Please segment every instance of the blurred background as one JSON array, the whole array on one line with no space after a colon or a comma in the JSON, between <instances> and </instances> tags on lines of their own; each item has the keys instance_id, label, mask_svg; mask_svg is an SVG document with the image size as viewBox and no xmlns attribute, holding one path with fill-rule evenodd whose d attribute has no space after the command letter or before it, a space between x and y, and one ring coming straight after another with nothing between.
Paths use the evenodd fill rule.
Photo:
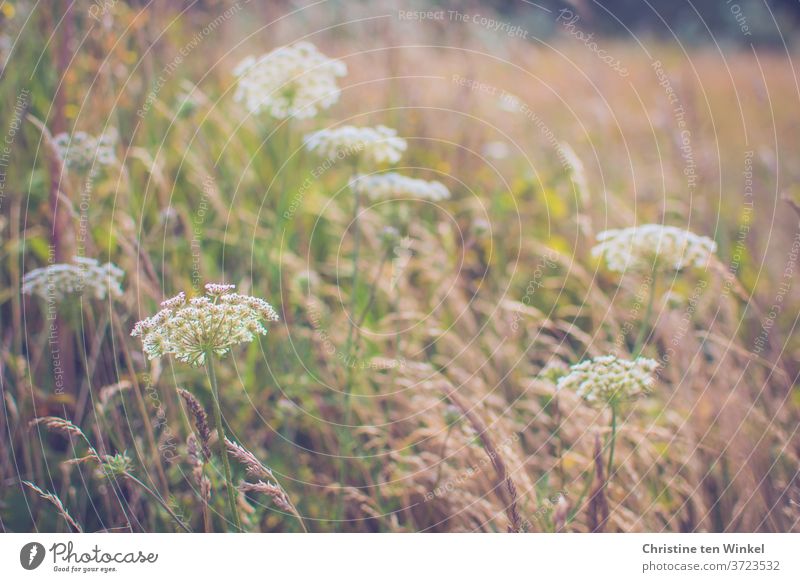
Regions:
<instances>
[{"instance_id":1,"label":"blurred background","mask_svg":"<svg viewBox=\"0 0 800 582\"><path fill-rule=\"evenodd\" d=\"M271 302L282 316L266 337L233 353L219 368L229 435L269 466L312 531L505 531L516 506L528 531L798 531L800 416L797 266L800 90L794 63L799 3L789 0L680 1L302 2L76 0L53 3L3 1L0 5L0 244L0 439L0 525L4 531L172 531L180 520L196 530L229 531L219 462L191 452L192 416L175 388L187 388L211 411L204 373L168 360L148 361L130 330L135 322L154 313L163 299L222 279ZM661 362L658 390L627 408L620 419L617 474L607 482L596 471L596 443L608 439L610 414L557 391L539 372L554 359L570 364L605 353L631 356L646 293L640 277L611 273L590 251L600 231L648 223L672 224L715 239L718 258L708 271L675 273L660 282L644 354ZM301 147L305 133L341 124L390 126L409 144L397 171L445 183L452 195L446 203L371 206L364 212L359 288L348 262L354 243L347 173L340 168L314 175L318 161ZM311 119L278 120L251 114L234 99L238 62L304 40L348 66L338 103ZM124 295L116 300L83 299L52 306L20 293L23 274L79 253L124 269ZM51 146L56 135L112 135L114 162L63 171ZM249 531L300 531L299 522L265 496L242 492L238 498ZM52 434L33 421L46 415L69 419L103 456L126 455L130 476L86 460L86 441L73 434ZM350 320L364 313L355 365L341 362ZM397 227L405 242L385 252L385 226ZM485 433L504 461L503 472L489 462ZM343 393L352 392L352 415L345 408Z\"/></svg>"}]
</instances>

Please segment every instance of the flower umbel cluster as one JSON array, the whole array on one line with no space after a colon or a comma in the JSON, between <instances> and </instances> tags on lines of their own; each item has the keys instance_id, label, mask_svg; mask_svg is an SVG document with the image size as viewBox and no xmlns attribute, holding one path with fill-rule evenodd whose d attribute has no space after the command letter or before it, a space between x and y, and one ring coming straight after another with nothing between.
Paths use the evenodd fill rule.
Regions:
<instances>
[{"instance_id":1,"label":"flower umbel cluster","mask_svg":"<svg viewBox=\"0 0 800 582\"><path fill-rule=\"evenodd\" d=\"M554 359L549 362L540 372L538 376L540 379L549 382L554 385L557 385L559 380L570 372L570 368L560 359Z\"/></svg>"},{"instance_id":2,"label":"flower umbel cluster","mask_svg":"<svg viewBox=\"0 0 800 582\"><path fill-rule=\"evenodd\" d=\"M53 144L59 156L67 167L82 170L89 168L95 163L99 165L113 165L116 161L114 149L117 140L115 132L109 133L94 137L81 130L72 134L60 133L53 138Z\"/></svg>"},{"instance_id":3,"label":"flower umbel cluster","mask_svg":"<svg viewBox=\"0 0 800 582\"><path fill-rule=\"evenodd\" d=\"M450 193L446 186L440 182L412 178L393 172L371 175L359 175L353 178L350 183L350 188L374 200L379 199L406 198L439 201L449 199Z\"/></svg>"},{"instance_id":4,"label":"flower umbel cluster","mask_svg":"<svg viewBox=\"0 0 800 582\"><path fill-rule=\"evenodd\" d=\"M359 127L347 125L336 128L321 130L305 136L305 145L307 150L329 159L342 159L355 156L366 162L377 163L388 163L393 164L399 161L407 146L406 140L398 137L396 130L380 125L374 127Z\"/></svg>"},{"instance_id":5,"label":"flower umbel cluster","mask_svg":"<svg viewBox=\"0 0 800 582\"><path fill-rule=\"evenodd\" d=\"M104 477L123 476L131 472L133 465L132 461L125 451L121 453L116 453L114 456L106 455L102 461L102 474Z\"/></svg>"},{"instance_id":6,"label":"flower umbel cluster","mask_svg":"<svg viewBox=\"0 0 800 582\"><path fill-rule=\"evenodd\" d=\"M169 354L174 355L178 360L197 366L205 364L206 354L224 355L236 344L252 342L257 335L263 335L268 332L263 322L277 322L279 317L271 305L262 299L234 293L235 285L206 284L206 295L193 298L188 300L183 292L161 304L162 309L156 315L136 323L131 335L142 338L143 348L150 360Z\"/></svg>"},{"instance_id":7,"label":"flower umbel cluster","mask_svg":"<svg viewBox=\"0 0 800 582\"><path fill-rule=\"evenodd\" d=\"M238 79L238 86L234 97L237 102L243 102L250 113L265 111L275 118L282 119L289 117L308 118L315 116L319 109L327 109L338 101L340 94L336 79L347 74L347 68L343 62L329 58L319 52L312 43L300 42L293 45L278 48L257 58L252 56L246 58L233 70Z\"/></svg>"},{"instance_id":8,"label":"flower umbel cluster","mask_svg":"<svg viewBox=\"0 0 800 582\"><path fill-rule=\"evenodd\" d=\"M32 270L24 275L22 282L22 293L29 295L37 295L46 300L54 299L59 301L68 295L73 294L81 295L86 293L97 299L104 299L108 296L117 297L122 295L121 281L124 273L121 269L112 263L106 263L102 265L95 259L86 257L74 257L72 263L54 264Z\"/></svg>"},{"instance_id":9,"label":"flower umbel cluster","mask_svg":"<svg viewBox=\"0 0 800 582\"><path fill-rule=\"evenodd\" d=\"M603 231L597 235L598 244L592 248L592 256L603 256L611 270L622 272L628 270L649 272L654 267L658 270L680 270L690 266L705 267L717 248L716 242L707 237L698 235L675 227L656 224L647 224L639 226L621 229Z\"/></svg>"},{"instance_id":10,"label":"flower umbel cluster","mask_svg":"<svg viewBox=\"0 0 800 582\"><path fill-rule=\"evenodd\" d=\"M560 377L557 382L558 390L572 390L587 402L592 404L599 403L612 404L626 400L634 399L649 392L655 383L654 375L659 363L652 359L640 357L632 361L609 355L583 361L570 367L569 373Z\"/></svg>"}]
</instances>

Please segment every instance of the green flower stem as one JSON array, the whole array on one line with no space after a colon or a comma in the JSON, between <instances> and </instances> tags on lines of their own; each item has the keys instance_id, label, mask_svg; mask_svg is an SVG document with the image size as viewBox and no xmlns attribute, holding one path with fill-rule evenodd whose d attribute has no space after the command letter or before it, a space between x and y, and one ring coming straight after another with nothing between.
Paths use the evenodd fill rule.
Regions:
<instances>
[{"instance_id":1,"label":"green flower stem","mask_svg":"<svg viewBox=\"0 0 800 582\"><path fill-rule=\"evenodd\" d=\"M350 305L350 322L347 340L347 355L350 356L349 352L352 347L352 337L356 327L355 316L355 312L357 300L357 288L359 280L359 271L358 267L360 250L360 240L361 236L359 223L360 203L360 195L358 189L354 189L354 197L355 201L354 206L353 222L354 236L354 244L352 256L353 270L353 275Z\"/></svg>"},{"instance_id":2,"label":"green flower stem","mask_svg":"<svg viewBox=\"0 0 800 582\"><path fill-rule=\"evenodd\" d=\"M359 278L360 233L359 216L361 204L361 197L357 188L353 188L354 200L353 222L354 236L354 244L352 256L353 274L349 316L349 326L345 349L347 372L344 390L344 414L340 452L340 468L339 472L340 490L337 516L337 520L344 514L344 491L347 463L347 458L352 452L352 437L350 429L352 414L352 399L353 367L351 361L353 349L353 338L356 326L355 315L357 300L357 289ZM353 176L357 175L357 167L354 163Z\"/></svg>"},{"instance_id":3,"label":"green flower stem","mask_svg":"<svg viewBox=\"0 0 800 582\"><path fill-rule=\"evenodd\" d=\"M650 285L648 301L645 313L643 318L641 321L639 330L632 353L634 359L640 356L649 328L649 324L652 314L656 292L657 276L657 270L654 268L651 274L650 281Z\"/></svg>"},{"instance_id":4,"label":"green flower stem","mask_svg":"<svg viewBox=\"0 0 800 582\"><path fill-rule=\"evenodd\" d=\"M607 471L607 481L610 481L613 469L614 454L617 429L617 404L612 402L611 407L612 418L611 423L611 433L609 447L610 450Z\"/></svg>"},{"instance_id":5,"label":"green flower stem","mask_svg":"<svg viewBox=\"0 0 800 582\"><path fill-rule=\"evenodd\" d=\"M356 324L357 327L355 340L357 348L360 335L360 329L363 325L375 301L379 278L392 250L388 248L383 255L379 264L372 284L370 288L370 293L367 304L363 310Z\"/></svg>"},{"instance_id":6,"label":"green flower stem","mask_svg":"<svg viewBox=\"0 0 800 582\"><path fill-rule=\"evenodd\" d=\"M277 192L277 202L276 206L277 218L277 228L275 228L273 240L283 232L286 221L285 214L288 197L288 187L296 166L299 155L294 149L294 140L291 121L290 119L284 123L285 139L285 153L291 157L285 162L280 182L280 186Z\"/></svg>"},{"instance_id":7,"label":"green flower stem","mask_svg":"<svg viewBox=\"0 0 800 582\"><path fill-rule=\"evenodd\" d=\"M213 356L210 352L206 352L205 359L207 369L210 382L213 399L213 406L216 428L218 434L219 454L223 464L225 476L228 501L232 519L238 530L242 530L241 523L236 505L236 498L228 456L225 441L225 434L223 426L218 385L215 370Z\"/></svg>"}]
</instances>

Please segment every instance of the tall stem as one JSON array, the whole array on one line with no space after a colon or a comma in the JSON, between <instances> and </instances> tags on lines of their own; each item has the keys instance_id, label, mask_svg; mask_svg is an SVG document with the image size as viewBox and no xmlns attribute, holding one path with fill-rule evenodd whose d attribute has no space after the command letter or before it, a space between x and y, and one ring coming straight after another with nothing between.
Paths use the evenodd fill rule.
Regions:
<instances>
[{"instance_id":1,"label":"tall stem","mask_svg":"<svg viewBox=\"0 0 800 582\"><path fill-rule=\"evenodd\" d=\"M188 533L192 533L192 531L174 511L169 506L163 499L161 496L148 487L141 481L133 475L127 471L123 474L126 478L134 482L146 491L173 519L181 529Z\"/></svg>"},{"instance_id":2,"label":"tall stem","mask_svg":"<svg viewBox=\"0 0 800 582\"><path fill-rule=\"evenodd\" d=\"M617 427L617 404L611 404L612 419L611 422L611 432L609 448L610 448L607 472L607 480L610 480L612 475L615 446Z\"/></svg>"},{"instance_id":3,"label":"tall stem","mask_svg":"<svg viewBox=\"0 0 800 582\"><path fill-rule=\"evenodd\" d=\"M356 324L357 287L359 280L359 264L360 242L361 235L360 231L359 218L361 200L358 188L353 188L354 200L353 226L354 232L354 242L352 258L353 275L349 315L349 326L345 349L345 363L347 367L346 382L344 389L344 414L340 452L340 467L339 474L340 488L337 519L343 515L344 509L344 491L347 463L346 457L350 455L352 447L351 442L351 432L349 427L352 415L352 400L353 366L351 361L353 349L353 340ZM356 172L354 167L354 177Z\"/></svg>"},{"instance_id":4,"label":"tall stem","mask_svg":"<svg viewBox=\"0 0 800 582\"><path fill-rule=\"evenodd\" d=\"M652 314L656 291L657 277L657 272L654 267L650 277L650 285L648 301L644 316L640 323L640 326L633 350L633 355L634 359L640 355L643 348L645 340L647 336L649 328L649 324Z\"/></svg>"},{"instance_id":5,"label":"tall stem","mask_svg":"<svg viewBox=\"0 0 800 582\"><path fill-rule=\"evenodd\" d=\"M353 218L354 240L354 244L352 256L353 271L352 288L350 302L349 328L346 346L348 359L352 348L352 339L356 324L356 319L355 312L357 300L357 288L359 280L359 271L358 267L360 248L360 241L361 235L359 222L360 204L360 196L358 188L354 188L354 213Z\"/></svg>"},{"instance_id":6,"label":"tall stem","mask_svg":"<svg viewBox=\"0 0 800 582\"><path fill-rule=\"evenodd\" d=\"M231 516L238 530L242 530L241 523L236 505L236 500L229 461L225 441L225 434L222 421L222 416L220 403L219 392L212 353L206 351L205 360L210 382L213 399L213 406L216 428L218 435L219 454L223 463L229 507L231 512Z\"/></svg>"},{"instance_id":7,"label":"tall stem","mask_svg":"<svg viewBox=\"0 0 800 582\"><path fill-rule=\"evenodd\" d=\"M157 443L154 430L145 403L141 385L136 374L132 356L129 349L126 335L123 330L122 325L117 315L111 310L111 318L112 326L117 336L119 349L122 354L125 365L128 371L138 409L144 426L146 439L151 450L160 484L160 491L163 496L170 497L168 482L162 463L162 458Z\"/></svg>"}]
</instances>

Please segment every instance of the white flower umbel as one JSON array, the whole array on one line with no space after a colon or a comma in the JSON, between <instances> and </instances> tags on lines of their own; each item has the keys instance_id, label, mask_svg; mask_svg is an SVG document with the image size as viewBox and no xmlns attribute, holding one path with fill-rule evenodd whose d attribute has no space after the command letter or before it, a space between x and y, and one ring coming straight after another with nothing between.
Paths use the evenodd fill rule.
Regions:
<instances>
[{"instance_id":1,"label":"white flower umbel","mask_svg":"<svg viewBox=\"0 0 800 582\"><path fill-rule=\"evenodd\" d=\"M350 187L373 200L399 198L406 198L436 201L442 201L450 198L450 193L445 185L437 181L429 181L412 178L393 172L370 175L358 175L351 180Z\"/></svg>"},{"instance_id":2,"label":"white flower umbel","mask_svg":"<svg viewBox=\"0 0 800 582\"><path fill-rule=\"evenodd\" d=\"M320 109L327 109L337 102L340 96L337 78L347 75L347 67L342 61L331 59L320 53L312 43L300 42L290 46L281 47L259 57L248 56L233 70L238 79L238 86L234 97L237 102L243 103L249 112L255 114L264 111L275 118L282 119L289 117L308 118L315 116Z\"/></svg>"},{"instance_id":3,"label":"white flower umbel","mask_svg":"<svg viewBox=\"0 0 800 582\"><path fill-rule=\"evenodd\" d=\"M261 299L232 292L235 286L227 285L207 284L206 295L187 300L184 293L163 302L161 311L151 317L137 323L130 335L141 338L145 352L151 360L171 353L179 360L195 366L206 364L206 354L224 355L236 344L252 342L256 336L268 333L264 323L278 321L279 317L271 305Z\"/></svg>"},{"instance_id":4,"label":"white flower umbel","mask_svg":"<svg viewBox=\"0 0 800 582\"><path fill-rule=\"evenodd\" d=\"M321 130L305 136L305 145L307 150L332 160L356 157L366 162L375 163L388 163L393 164L399 161L407 146L406 141L398 136L396 130L381 125L374 127L359 127L346 125L337 128Z\"/></svg>"},{"instance_id":5,"label":"white flower umbel","mask_svg":"<svg viewBox=\"0 0 800 582\"><path fill-rule=\"evenodd\" d=\"M552 384L556 385L561 378L570 372L570 368L560 359L553 359L542 369L538 375L539 379L549 382Z\"/></svg>"},{"instance_id":6,"label":"white flower umbel","mask_svg":"<svg viewBox=\"0 0 800 582\"><path fill-rule=\"evenodd\" d=\"M34 269L24 275L22 282L22 293L29 295L37 295L46 300L54 299L58 301L62 300L68 295L87 295L102 300L108 296L119 297L123 293L121 283L124 273L121 269L112 263L99 264L97 260L86 257L74 257L72 263L60 263Z\"/></svg>"},{"instance_id":7,"label":"white flower umbel","mask_svg":"<svg viewBox=\"0 0 800 582\"><path fill-rule=\"evenodd\" d=\"M83 169L91 168L93 164L102 165L113 165L116 161L114 149L117 139L116 132L113 131L96 137L90 135L83 131L79 131L72 134L60 133L53 138L53 144L60 158L68 168Z\"/></svg>"},{"instance_id":8,"label":"white flower umbel","mask_svg":"<svg viewBox=\"0 0 800 582\"><path fill-rule=\"evenodd\" d=\"M716 242L707 237L698 235L675 227L656 224L647 224L639 226L621 229L603 231L597 235L598 244L592 248L592 256L603 256L611 270L619 272L631 271L646 272L653 270L681 270L687 267L705 267L717 248Z\"/></svg>"},{"instance_id":9,"label":"white flower umbel","mask_svg":"<svg viewBox=\"0 0 800 582\"><path fill-rule=\"evenodd\" d=\"M557 383L558 390L571 390L590 404L607 404L613 407L620 402L631 400L648 393L655 384L655 373L659 364L653 359L639 357L632 361L609 355L584 361L570 367L569 373L560 377Z\"/></svg>"}]
</instances>

